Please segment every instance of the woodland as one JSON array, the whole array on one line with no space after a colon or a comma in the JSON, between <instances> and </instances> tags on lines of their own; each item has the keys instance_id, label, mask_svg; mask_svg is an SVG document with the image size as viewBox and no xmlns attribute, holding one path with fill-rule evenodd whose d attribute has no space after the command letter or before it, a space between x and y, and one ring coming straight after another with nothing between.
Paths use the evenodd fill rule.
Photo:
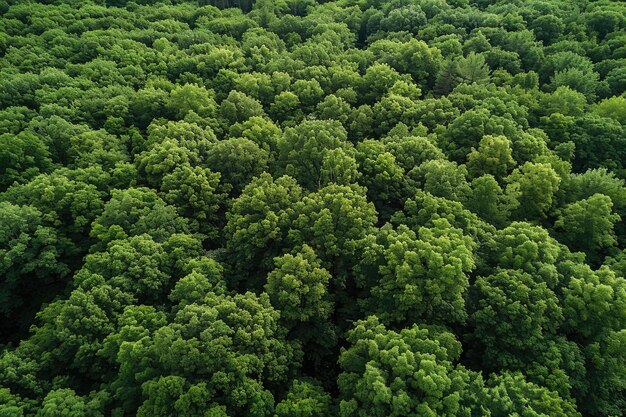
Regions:
<instances>
[{"instance_id":1,"label":"woodland","mask_svg":"<svg viewBox=\"0 0 626 417\"><path fill-rule=\"evenodd\" d=\"M621 1L563 0L163 0L0 0L0 417L618 417L626 414L626 3Z\"/></svg>"}]
</instances>

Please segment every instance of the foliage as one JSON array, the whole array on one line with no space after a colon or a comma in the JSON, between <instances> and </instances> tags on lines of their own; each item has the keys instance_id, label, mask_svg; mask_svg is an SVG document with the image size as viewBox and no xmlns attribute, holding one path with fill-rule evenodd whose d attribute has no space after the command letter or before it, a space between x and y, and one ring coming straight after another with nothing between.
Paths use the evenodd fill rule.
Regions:
<instances>
[{"instance_id":1,"label":"foliage","mask_svg":"<svg viewBox=\"0 0 626 417\"><path fill-rule=\"evenodd\" d=\"M472 0L134 0L0 0L0 416L225 416L302 417L327 416L623 416L626 403L626 3L614 0Z\"/></svg>"}]
</instances>

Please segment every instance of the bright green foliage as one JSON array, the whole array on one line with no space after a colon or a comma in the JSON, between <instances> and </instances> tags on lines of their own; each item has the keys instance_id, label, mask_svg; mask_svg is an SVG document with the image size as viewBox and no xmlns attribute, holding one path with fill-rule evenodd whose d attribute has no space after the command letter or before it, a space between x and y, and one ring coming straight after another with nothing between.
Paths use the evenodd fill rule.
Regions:
<instances>
[{"instance_id":1,"label":"bright green foliage","mask_svg":"<svg viewBox=\"0 0 626 417\"><path fill-rule=\"evenodd\" d=\"M180 146L179 142L173 139L167 139L160 143L156 143L147 150L138 155L136 159L138 170L144 174L147 182L152 185L159 185L165 175L172 172L177 167L191 163L193 159L191 151L184 147Z\"/></svg>"},{"instance_id":2,"label":"bright green foliage","mask_svg":"<svg viewBox=\"0 0 626 417\"><path fill-rule=\"evenodd\" d=\"M381 98L395 83L397 81L403 78L398 72L386 64L376 64L368 67L361 81L362 88L364 91L364 100L367 102L374 102Z\"/></svg>"},{"instance_id":3,"label":"bright green foliage","mask_svg":"<svg viewBox=\"0 0 626 417\"><path fill-rule=\"evenodd\" d=\"M147 127L147 138L143 141L138 139L136 144L137 150L147 150L156 145L161 144L169 140L173 140L181 147L189 151L189 156L194 163L201 162L201 158L216 140L215 135L210 127L206 126L202 121L193 121L189 122L185 121L170 121L156 120Z\"/></svg>"},{"instance_id":4,"label":"bright green foliage","mask_svg":"<svg viewBox=\"0 0 626 417\"><path fill-rule=\"evenodd\" d=\"M327 185L331 183L342 185L348 185L355 182L361 175L358 170L357 163L354 157L349 154L352 153L341 148L329 150L325 153L323 160L320 175L321 182L323 185Z\"/></svg>"},{"instance_id":5,"label":"bright green foliage","mask_svg":"<svg viewBox=\"0 0 626 417\"><path fill-rule=\"evenodd\" d=\"M594 112L599 115L603 117L607 117L613 119L617 121L624 126L626 123L626 97L611 97L611 98L604 100L597 104L594 108Z\"/></svg>"},{"instance_id":6,"label":"bright green foliage","mask_svg":"<svg viewBox=\"0 0 626 417\"><path fill-rule=\"evenodd\" d=\"M96 274L104 278L111 285L133 295L140 301L153 303L162 298L171 284L170 282L177 272L177 266L200 255L202 251L199 241L190 236L182 235L174 235L164 242L156 242L147 234L127 238L113 241L108 244L106 251L91 254L86 257L84 267L75 277L75 281L79 283L92 274ZM177 258L182 254L182 259Z\"/></svg>"},{"instance_id":7,"label":"bright green foliage","mask_svg":"<svg viewBox=\"0 0 626 417\"><path fill-rule=\"evenodd\" d=\"M27 411L29 404L27 403L17 395L13 395L10 390L1 387L0 392L0 414L7 417L23 417Z\"/></svg>"},{"instance_id":8,"label":"bright green foliage","mask_svg":"<svg viewBox=\"0 0 626 417\"><path fill-rule=\"evenodd\" d=\"M618 214L613 213L613 204L610 197L600 194L595 194L588 198L568 205L558 212L558 218L555 222L555 229L562 234L564 243L574 250L583 250L592 256L597 254L603 249L616 245L616 237L614 231L614 224L621 219Z\"/></svg>"},{"instance_id":9,"label":"bright green foliage","mask_svg":"<svg viewBox=\"0 0 626 417\"><path fill-rule=\"evenodd\" d=\"M445 159L443 152L439 149L433 141L424 137L411 136L407 137L401 136L390 136L383 139L385 145L385 149L395 157L396 163L406 171L410 171L413 167L417 166L426 161L433 160Z\"/></svg>"},{"instance_id":10,"label":"bright green foliage","mask_svg":"<svg viewBox=\"0 0 626 417\"><path fill-rule=\"evenodd\" d=\"M567 116L581 116L584 112L586 105L586 100L584 95L565 86L559 86L554 92L545 95L540 98L538 102L538 111L543 114L550 115L554 113L558 113Z\"/></svg>"},{"instance_id":11,"label":"bright green foliage","mask_svg":"<svg viewBox=\"0 0 626 417\"><path fill-rule=\"evenodd\" d=\"M131 385L142 384L143 402L137 415L169 415L173 413L194 413L188 410L211 409L219 405L225 407L228 415L270 416L274 405L274 399L268 388L285 381L299 360L300 353L298 344L284 340L285 329L278 324L279 313L272 308L267 295L257 296L250 293L222 297L209 292L201 304L188 304L177 312L172 322L156 330L147 338L122 344L118 357L125 383Z\"/></svg>"},{"instance_id":12,"label":"bright green foliage","mask_svg":"<svg viewBox=\"0 0 626 417\"><path fill-rule=\"evenodd\" d=\"M331 398L316 381L307 379L301 380L295 379L291 385L286 398L276 405L276 415L279 417L323 417L331 415Z\"/></svg>"},{"instance_id":13,"label":"bright green foliage","mask_svg":"<svg viewBox=\"0 0 626 417\"><path fill-rule=\"evenodd\" d=\"M291 228L288 233L289 241L295 245L308 244L318 255L324 261L329 262L333 261L333 267L340 267L354 252L354 242L362 238L371 231L377 219L377 214L373 204L367 201L362 188L355 186L349 187L332 184L302 198L294 207L295 216Z\"/></svg>"},{"instance_id":14,"label":"bright green foliage","mask_svg":"<svg viewBox=\"0 0 626 417\"><path fill-rule=\"evenodd\" d=\"M49 392L43 401L42 408L37 412L36 417L99 417L104 416L103 404L101 404L101 399L95 398L90 401L78 395L71 389L60 389Z\"/></svg>"},{"instance_id":15,"label":"bright green foliage","mask_svg":"<svg viewBox=\"0 0 626 417\"><path fill-rule=\"evenodd\" d=\"M110 241L143 234L148 234L157 241L163 240L175 233L187 232L188 224L186 220L178 215L174 206L169 206L160 198L154 190L146 188L132 188L127 190L114 190L110 201L106 204L103 212L94 222L92 227L91 236L99 240L99 247L103 247Z\"/></svg>"},{"instance_id":16,"label":"bright green foliage","mask_svg":"<svg viewBox=\"0 0 626 417\"><path fill-rule=\"evenodd\" d=\"M227 216L227 223L224 229L227 242L226 247L232 257L232 261L238 270L249 271L259 268L268 271L272 269L274 257L281 254L287 234L296 215L295 205L301 198L302 190L295 180L285 175L275 180L268 174L263 174L251 182L234 202Z\"/></svg>"},{"instance_id":17,"label":"bright green foliage","mask_svg":"<svg viewBox=\"0 0 626 417\"><path fill-rule=\"evenodd\" d=\"M537 163L527 162L520 167L515 169L506 179L507 185L507 193L516 196L519 202L519 206L516 213L518 217L528 219L539 219L545 217L553 202L554 195L557 191L560 184L561 180L555 171L550 165L542 163Z\"/></svg>"},{"instance_id":18,"label":"bright green foliage","mask_svg":"<svg viewBox=\"0 0 626 417\"><path fill-rule=\"evenodd\" d=\"M603 168L598 169L592 169L580 174L572 175L569 181L566 191L567 201L574 202L578 200L586 199L597 193L610 197L613 204L618 213L624 213L624 209L626 205L626 187L623 179L617 178L614 173L610 172Z\"/></svg>"},{"instance_id":19,"label":"bright green foliage","mask_svg":"<svg viewBox=\"0 0 626 417\"><path fill-rule=\"evenodd\" d=\"M460 351L460 345L450 333L414 325L399 332L388 330L373 316L358 322L347 336L349 347L342 351L339 362L342 369L338 382L340 393L340 416L391 416L412 415L437 416L457 416L468 410L461 410L458 390L462 388L464 382L459 370L454 369L452 362Z\"/></svg>"},{"instance_id":20,"label":"bright green foliage","mask_svg":"<svg viewBox=\"0 0 626 417\"><path fill-rule=\"evenodd\" d=\"M308 245L304 245L301 251L295 255L287 254L275 259L275 269L268 274L267 281L265 288L274 307L281 311L281 318L287 323L304 322L328 318L332 310L332 304L329 299L327 287L331 278L330 274L322 267L314 252Z\"/></svg>"},{"instance_id":21,"label":"bright green foliage","mask_svg":"<svg viewBox=\"0 0 626 417\"><path fill-rule=\"evenodd\" d=\"M285 91L275 96L274 100L269 108L270 115L276 120L280 122L295 122L301 119L303 115L301 109L300 111L301 103L297 95L289 91Z\"/></svg>"},{"instance_id":22,"label":"bright green foliage","mask_svg":"<svg viewBox=\"0 0 626 417\"><path fill-rule=\"evenodd\" d=\"M447 220L451 226L462 230L464 235L471 237L475 244L484 240L489 240L489 236L492 232L492 228L483 222L475 215L468 210L460 203L441 197L436 197L428 193L421 191L417 191L414 197L406 201L402 211L395 213L391 220L392 223L399 226L404 224L417 233L421 227L434 227L436 221L442 218Z\"/></svg>"},{"instance_id":23,"label":"bright green foliage","mask_svg":"<svg viewBox=\"0 0 626 417\"><path fill-rule=\"evenodd\" d=\"M522 222L513 222L510 226L497 231L495 235L487 256L490 265L504 269L516 269L526 272L539 282L545 282L550 289L556 287L560 280L557 267L563 256L563 250L557 241L543 228Z\"/></svg>"},{"instance_id":24,"label":"bright green foliage","mask_svg":"<svg viewBox=\"0 0 626 417\"><path fill-rule=\"evenodd\" d=\"M256 116L250 118L243 123L235 124L230 127L230 137L242 137L255 143L261 148L271 153L275 152L277 148L277 142L282 133L279 127L270 120Z\"/></svg>"},{"instance_id":25,"label":"bright green foliage","mask_svg":"<svg viewBox=\"0 0 626 417\"><path fill-rule=\"evenodd\" d=\"M431 160L422 164L409 173L409 176L419 184L423 190L437 197L444 197L448 199L463 202L467 197L470 191L469 185L467 181L467 169L463 166L458 166L456 163L445 160Z\"/></svg>"},{"instance_id":26,"label":"bright green foliage","mask_svg":"<svg viewBox=\"0 0 626 417\"><path fill-rule=\"evenodd\" d=\"M469 173L474 177L478 177L485 174L489 174L500 180L506 176L515 163L512 157L511 143L505 136L486 136L481 139L478 149L474 149L467 155L467 165Z\"/></svg>"},{"instance_id":27,"label":"bright green foliage","mask_svg":"<svg viewBox=\"0 0 626 417\"><path fill-rule=\"evenodd\" d=\"M453 228L446 219L435 219L431 227L420 228L418 234L402 226L396 231L381 231L376 242L365 249L362 255L364 259L358 268L365 271L371 271L372 276L364 276L359 279L363 287L370 287L371 299L368 303L368 308L385 322L403 323L420 322L448 323L463 322L466 317L463 295L469 284L467 275L474 267L471 239L462 235L462 230Z\"/></svg>"},{"instance_id":28,"label":"bright green foliage","mask_svg":"<svg viewBox=\"0 0 626 417\"><path fill-rule=\"evenodd\" d=\"M237 122L243 122L254 116L264 116L263 106L256 100L243 93L232 90L227 97L220 105L220 115L230 124Z\"/></svg>"},{"instance_id":29,"label":"bright green foliage","mask_svg":"<svg viewBox=\"0 0 626 417\"><path fill-rule=\"evenodd\" d=\"M588 268L580 268L563 290L563 311L568 332L574 333L586 339L590 339L606 330L618 330L623 328L626 323L626 282L606 267L597 271L592 271Z\"/></svg>"},{"instance_id":30,"label":"bright green foliage","mask_svg":"<svg viewBox=\"0 0 626 417\"><path fill-rule=\"evenodd\" d=\"M170 93L170 97L165 106L180 119L192 112L202 117L210 117L215 115L217 105L213 97L212 92L203 87L193 84L187 84L183 85L177 85Z\"/></svg>"},{"instance_id":31,"label":"bright green foliage","mask_svg":"<svg viewBox=\"0 0 626 417\"><path fill-rule=\"evenodd\" d=\"M488 393L486 406L493 416L510 416L514 415L540 417L546 416L565 417L575 417L581 415L576 410L575 404L568 400L561 397L556 393L526 380L521 373L506 373L502 375L494 375L488 382Z\"/></svg>"},{"instance_id":32,"label":"bright green foliage","mask_svg":"<svg viewBox=\"0 0 626 417\"><path fill-rule=\"evenodd\" d=\"M127 145L124 138L120 138L101 129L102 130L92 130L70 137L71 146L68 150L68 155L76 167L86 168L95 165L100 165L108 169L112 169L118 164L128 162L129 158L126 151Z\"/></svg>"},{"instance_id":33,"label":"bright green foliage","mask_svg":"<svg viewBox=\"0 0 626 417\"><path fill-rule=\"evenodd\" d=\"M86 236L92 221L102 212L104 205L103 199L104 193L98 190L95 185L71 178L67 173L57 171L51 174L38 176L28 183L12 187L0 197L5 201L9 201L21 205L29 205L35 207L45 215L46 221L55 226L57 230L62 231L69 237L76 241L82 242Z\"/></svg>"},{"instance_id":34,"label":"bright green foliage","mask_svg":"<svg viewBox=\"0 0 626 417\"><path fill-rule=\"evenodd\" d=\"M488 109L484 108L473 108L454 118L446 127L445 131L438 136L440 146L445 153L453 160L460 163L465 161L472 148L476 148L483 137L487 135L497 136L502 135L508 136L515 133L515 129L510 120L502 118L494 117Z\"/></svg>"},{"instance_id":35,"label":"bright green foliage","mask_svg":"<svg viewBox=\"0 0 626 417\"><path fill-rule=\"evenodd\" d=\"M217 294L223 294L226 290L223 278L223 267L215 261L209 258L197 258L188 263L191 271L177 282L168 297L172 302L176 303L180 306L201 302L210 291Z\"/></svg>"},{"instance_id":36,"label":"bright green foliage","mask_svg":"<svg viewBox=\"0 0 626 417\"><path fill-rule=\"evenodd\" d=\"M206 388L206 384L191 385L186 382L185 378L178 376L168 376L149 381L142 385L142 393L143 397L147 398L138 410L137 416L144 417L153 416L164 417L172 415L201 415L202 409L206 407L206 403L209 399L209 394ZM210 409L214 408L209 406Z\"/></svg>"},{"instance_id":37,"label":"bright green foliage","mask_svg":"<svg viewBox=\"0 0 626 417\"><path fill-rule=\"evenodd\" d=\"M279 162L285 173L297 179L305 188L316 189L321 186L322 176L322 169L328 152L335 149L349 149L345 129L337 121L306 121L293 128L286 129L278 144L279 154Z\"/></svg>"},{"instance_id":38,"label":"bright green foliage","mask_svg":"<svg viewBox=\"0 0 626 417\"><path fill-rule=\"evenodd\" d=\"M626 401L626 3L615 0L358 0L0 0L0 417L76 416L147 417L377 417L440 416L473 417L624 416Z\"/></svg>"}]
</instances>

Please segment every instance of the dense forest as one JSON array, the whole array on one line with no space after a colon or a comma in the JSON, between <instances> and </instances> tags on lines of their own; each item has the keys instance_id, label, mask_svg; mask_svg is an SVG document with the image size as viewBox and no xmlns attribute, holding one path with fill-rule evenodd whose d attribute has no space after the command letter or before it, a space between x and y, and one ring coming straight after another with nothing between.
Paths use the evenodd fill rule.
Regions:
<instances>
[{"instance_id":1,"label":"dense forest","mask_svg":"<svg viewBox=\"0 0 626 417\"><path fill-rule=\"evenodd\" d=\"M481 416L555 417L626 416L626 2L604 0L201 0L197 1L109 0L0 0L0 416L5 417L326 417Z\"/></svg>"}]
</instances>

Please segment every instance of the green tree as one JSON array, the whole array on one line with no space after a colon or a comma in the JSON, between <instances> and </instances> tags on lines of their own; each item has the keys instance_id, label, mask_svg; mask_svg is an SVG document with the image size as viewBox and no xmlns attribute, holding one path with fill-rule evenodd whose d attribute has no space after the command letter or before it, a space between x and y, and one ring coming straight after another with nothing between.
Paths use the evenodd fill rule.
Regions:
<instances>
[{"instance_id":1,"label":"green tree","mask_svg":"<svg viewBox=\"0 0 626 417\"><path fill-rule=\"evenodd\" d=\"M336 149L350 150L350 145L347 141L347 133L340 123L334 121L305 121L293 128L287 128L278 143L279 155L279 164L286 174L296 178L303 187L314 190L321 186L322 168L327 152Z\"/></svg>"},{"instance_id":2,"label":"green tree","mask_svg":"<svg viewBox=\"0 0 626 417\"><path fill-rule=\"evenodd\" d=\"M424 137L412 136L389 136L382 139L386 150L394 156L397 164L407 172L416 166L430 160L441 160L446 159L442 151L437 146L432 139Z\"/></svg>"},{"instance_id":3,"label":"green tree","mask_svg":"<svg viewBox=\"0 0 626 417\"><path fill-rule=\"evenodd\" d=\"M296 379L291 384L288 392L286 398L276 405L276 415L279 417L322 417L331 415L332 405L331 397L320 385L317 381L308 379Z\"/></svg>"},{"instance_id":4,"label":"green tree","mask_svg":"<svg viewBox=\"0 0 626 417\"><path fill-rule=\"evenodd\" d=\"M242 280L252 271L257 270L264 280L264 274L273 269L273 258L282 254L289 230L296 215L295 206L302 196L302 189L293 178L286 176L281 177L275 180L269 174L265 173L249 183L244 189L240 196L233 201L231 209L226 214L227 222L224 228L224 234L226 238L226 249L229 254L229 260L240 274L237 279Z\"/></svg>"},{"instance_id":5,"label":"green tree","mask_svg":"<svg viewBox=\"0 0 626 417\"><path fill-rule=\"evenodd\" d=\"M494 116L490 111L484 108L474 108L463 113L449 122L444 130L440 128L443 132L438 135L439 145L449 158L459 163L465 162L467 154L470 154L472 148L476 148L483 137L487 135L498 136L503 135L507 137L518 136L517 128L513 126L512 120ZM518 160L514 155L514 159Z\"/></svg>"},{"instance_id":6,"label":"green tree","mask_svg":"<svg viewBox=\"0 0 626 417\"><path fill-rule=\"evenodd\" d=\"M133 145L135 154L140 151L149 150L150 148L168 141L174 141L187 150L194 163L200 163L203 157L211 146L217 139L211 127L205 125L194 121L190 122L182 120L174 122L161 120L157 119L150 124L147 129L147 136L145 139L141 138L134 141Z\"/></svg>"},{"instance_id":7,"label":"green tree","mask_svg":"<svg viewBox=\"0 0 626 417\"><path fill-rule=\"evenodd\" d=\"M91 236L100 242L92 249L103 248L110 241L143 234L147 234L157 241L161 241L176 233L184 233L189 231L188 221L177 214L176 207L168 205L162 200L154 190L146 188L132 188L125 190L113 190L111 199L105 206L101 215L94 221L91 232Z\"/></svg>"},{"instance_id":8,"label":"green tree","mask_svg":"<svg viewBox=\"0 0 626 417\"><path fill-rule=\"evenodd\" d=\"M397 231L382 231L374 242L365 247L361 254L362 260L357 267L357 283L371 293L371 298L364 303L365 307L386 323L395 323L404 324L418 322L449 324L463 322L466 318L463 295L469 285L467 274L474 268L471 238L463 236L461 229L453 228L446 219L435 219L432 227L421 227L418 234L410 230L405 226L400 226Z\"/></svg>"},{"instance_id":9,"label":"green tree","mask_svg":"<svg viewBox=\"0 0 626 417\"><path fill-rule=\"evenodd\" d=\"M262 116L265 114L261 103L241 92L240 92L234 90L229 93L227 98L223 100L220 106L220 114L227 123L231 124L237 122L243 122L254 116Z\"/></svg>"},{"instance_id":10,"label":"green tree","mask_svg":"<svg viewBox=\"0 0 626 417\"><path fill-rule=\"evenodd\" d=\"M622 329L626 322L626 315L622 307L626 302L626 283L620 278L621 274L617 274L608 268L603 268L593 272L589 266L578 266L575 271L576 275L571 278L567 286L563 288L563 311L565 320L564 324L566 332L575 336L579 340L589 341L608 331L616 331ZM614 266L614 260L609 260L608 264Z\"/></svg>"},{"instance_id":11,"label":"green tree","mask_svg":"<svg viewBox=\"0 0 626 417\"><path fill-rule=\"evenodd\" d=\"M435 227L435 222L439 219L445 219L454 228L462 230L464 236L471 237L475 244L483 243L490 240L490 236L494 230L470 211L461 203L441 197L437 197L424 191L418 190L413 197L407 200L402 210L397 212L391 217L391 224L398 226L405 225L418 234L420 228L425 227L431 228Z\"/></svg>"},{"instance_id":12,"label":"green tree","mask_svg":"<svg viewBox=\"0 0 626 417\"><path fill-rule=\"evenodd\" d=\"M165 242L155 242L151 236L144 234L110 242L107 246L105 251L93 253L86 256L84 265L74 278L75 285L84 280L89 280L92 273L96 274L103 278L110 284L134 296L139 301L149 304L156 304L163 300L171 287L172 281L181 276L177 263L186 262L190 259L201 255L201 245L199 240L187 235L173 235Z\"/></svg>"},{"instance_id":13,"label":"green tree","mask_svg":"<svg viewBox=\"0 0 626 417\"><path fill-rule=\"evenodd\" d=\"M170 92L170 96L165 104L166 108L178 118L182 119L191 112L193 112L202 117L215 117L217 109L217 105L213 97L213 92L201 86L193 84L186 84L182 85L178 85Z\"/></svg>"},{"instance_id":14,"label":"green tree","mask_svg":"<svg viewBox=\"0 0 626 417\"><path fill-rule=\"evenodd\" d=\"M485 174L493 175L496 179L501 179L508 174L509 170L516 164L512 157L511 143L505 136L493 136L489 135L482 138L477 149L472 148L472 150L467 156L467 164L468 172L475 178Z\"/></svg>"},{"instance_id":15,"label":"green tree","mask_svg":"<svg viewBox=\"0 0 626 417\"><path fill-rule=\"evenodd\" d=\"M490 71L488 66L486 65L484 57L480 54L476 54L472 52L465 57L457 59L456 72L457 82L470 84L475 83L480 84L484 84L489 81Z\"/></svg>"},{"instance_id":16,"label":"green tree","mask_svg":"<svg viewBox=\"0 0 626 417\"><path fill-rule=\"evenodd\" d=\"M74 178L71 171L57 170L50 174L39 175L27 184L13 186L0 196L0 200L8 201L14 204L31 206L40 211L47 224L53 225L59 233L75 242L79 253L83 252L90 243L87 238L92 221L103 211L105 193L99 190L95 185Z\"/></svg>"},{"instance_id":17,"label":"green tree","mask_svg":"<svg viewBox=\"0 0 626 417\"><path fill-rule=\"evenodd\" d=\"M286 122L295 123L299 122L303 115L301 108L301 103L299 97L291 91L285 91L275 96L273 101L270 106L269 113L273 118L275 120L279 122Z\"/></svg>"},{"instance_id":18,"label":"green tree","mask_svg":"<svg viewBox=\"0 0 626 417\"><path fill-rule=\"evenodd\" d=\"M389 214L400 208L409 193L409 189L404 170L396 163L396 159L394 155L386 150L384 145L381 141L365 140L357 145L356 154L359 170L362 174L361 184L367 188L369 200L373 202L383 217L388 217Z\"/></svg>"},{"instance_id":19,"label":"green tree","mask_svg":"<svg viewBox=\"0 0 626 417\"><path fill-rule=\"evenodd\" d=\"M593 107L593 111L597 114L602 117L607 117L615 120L619 122L622 126L626 125L626 97L612 97L604 100L598 103Z\"/></svg>"},{"instance_id":20,"label":"green tree","mask_svg":"<svg viewBox=\"0 0 626 417\"><path fill-rule=\"evenodd\" d=\"M180 143L174 139L168 139L160 143L158 143L152 146L147 150L139 154L135 159L138 170L144 175L148 184L152 186L159 186L165 176L173 172L177 167L191 164L194 158L190 150L180 145Z\"/></svg>"},{"instance_id":21,"label":"green tree","mask_svg":"<svg viewBox=\"0 0 626 417\"><path fill-rule=\"evenodd\" d=\"M104 406L103 402L104 398L94 398L90 400L80 396L70 389L58 389L48 393L43 401L42 408L37 412L36 417L77 417L81 416L90 417L99 417L104 416Z\"/></svg>"},{"instance_id":22,"label":"green tree","mask_svg":"<svg viewBox=\"0 0 626 417\"><path fill-rule=\"evenodd\" d=\"M267 170L269 155L267 151L261 148L251 140L243 138L233 138L220 141L213 145L209 150L206 157L206 164L212 171L221 173L222 182L232 188L232 194L238 195L249 182L254 178Z\"/></svg>"},{"instance_id":23,"label":"green tree","mask_svg":"<svg viewBox=\"0 0 626 417\"><path fill-rule=\"evenodd\" d=\"M63 279L69 272L69 268L63 261L64 246L66 245L58 235L55 229L46 225L42 213L33 207L16 205L6 202L0 202L0 275L2 279L0 283L0 322L3 329L26 326L43 301L51 299L64 285ZM7 336L13 332L6 332Z\"/></svg>"},{"instance_id":24,"label":"green tree","mask_svg":"<svg viewBox=\"0 0 626 417\"><path fill-rule=\"evenodd\" d=\"M374 64L368 68L361 80L361 85L360 89L363 100L367 103L374 103L379 99L398 81L404 79L397 71L386 64Z\"/></svg>"},{"instance_id":25,"label":"green tree","mask_svg":"<svg viewBox=\"0 0 626 417\"><path fill-rule=\"evenodd\" d=\"M603 167L612 170L622 169L623 165L622 163L624 152L624 137L622 124L610 118L603 118L593 114L588 114L577 119L573 128L570 134L576 148L573 164L573 169L577 172L581 172L591 168L599 168Z\"/></svg>"},{"instance_id":26,"label":"green tree","mask_svg":"<svg viewBox=\"0 0 626 417\"><path fill-rule=\"evenodd\" d=\"M423 163L407 174L425 191L437 197L444 197L448 199L462 202L465 201L470 191L470 187L467 181L467 170L464 166L445 160L432 160Z\"/></svg>"},{"instance_id":27,"label":"green tree","mask_svg":"<svg viewBox=\"0 0 626 417\"><path fill-rule=\"evenodd\" d=\"M589 365L588 375L589 391L581 399L581 410L595 416L618 414L623 410L626 403L623 393L626 382L624 375L626 371L623 360L626 353L626 330L622 329L618 331L608 331L585 349L586 358Z\"/></svg>"},{"instance_id":28,"label":"green tree","mask_svg":"<svg viewBox=\"0 0 626 417\"><path fill-rule=\"evenodd\" d=\"M545 350L549 339L554 336L563 319L563 314L556 294L543 282L536 282L532 276L524 272L512 270L499 270L493 275L478 278L470 291L470 321L474 329L470 337L472 345L478 347L480 351L476 356L480 358L483 369L523 369Z\"/></svg>"},{"instance_id":29,"label":"green tree","mask_svg":"<svg viewBox=\"0 0 626 417\"><path fill-rule=\"evenodd\" d=\"M122 370L119 376L121 385L133 387L138 384L142 385L141 404L137 415L169 415L174 414L191 415L208 409L214 412L221 408L221 415L271 416L274 408L274 398L269 388L285 382L300 361L301 353L297 343L285 341L286 330L278 324L279 313L271 307L268 295L257 296L251 293L224 296L208 293L201 304L189 304L178 311L171 322L157 329L148 338L122 343L117 358Z\"/></svg>"},{"instance_id":30,"label":"green tree","mask_svg":"<svg viewBox=\"0 0 626 417\"><path fill-rule=\"evenodd\" d=\"M566 257L562 246L542 227L522 222L513 222L508 226L496 232L493 241L489 243L486 259L491 268L487 271L485 275L492 273L494 268L521 270L532 276L539 282L545 282L550 289L556 288L561 279L557 267Z\"/></svg>"},{"instance_id":31,"label":"green tree","mask_svg":"<svg viewBox=\"0 0 626 417\"><path fill-rule=\"evenodd\" d=\"M602 194L595 194L588 198L568 205L557 212L557 219L554 224L555 229L559 231L564 242L573 250L583 250L594 260L602 251L613 246L617 243L613 225L620 220L620 216L614 213L611 198Z\"/></svg>"},{"instance_id":32,"label":"green tree","mask_svg":"<svg viewBox=\"0 0 626 417\"><path fill-rule=\"evenodd\" d=\"M536 38L547 44L555 42L563 32L565 28L565 26L561 18L551 14L550 14L540 16L533 21L531 25Z\"/></svg>"},{"instance_id":33,"label":"green tree","mask_svg":"<svg viewBox=\"0 0 626 417\"><path fill-rule=\"evenodd\" d=\"M0 134L0 190L3 191L15 182L26 182L42 172L46 172L51 166L51 162L48 149L41 139L37 136L28 132L22 132L16 135L10 134Z\"/></svg>"},{"instance_id":34,"label":"green tree","mask_svg":"<svg viewBox=\"0 0 626 417\"><path fill-rule=\"evenodd\" d=\"M506 194L501 187L496 179L492 175L486 174L474 179L471 184L472 191L466 203L467 208L478 215L481 218L496 226L503 226L509 219L510 214L517 204L517 200Z\"/></svg>"},{"instance_id":35,"label":"green tree","mask_svg":"<svg viewBox=\"0 0 626 417\"><path fill-rule=\"evenodd\" d=\"M241 137L249 140L255 143L261 148L267 151L272 155L277 152L277 143L282 133L281 129L271 120L257 116L254 116L242 123L237 123L231 126L229 132L231 137Z\"/></svg>"},{"instance_id":36,"label":"green tree","mask_svg":"<svg viewBox=\"0 0 626 417\"><path fill-rule=\"evenodd\" d=\"M357 167L357 162L350 152L346 151L341 148L336 148L326 152L323 159L321 170L321 181L323 185L328 185L331 183L342 185L348 185L356 182L356 181L361 175Z\"/></svg>"},{"instance_id":37,"label":"green tree","mask_svg":"<svg viewBox=\"0 0 626 417\"><path fill-rule=\"evenodd\" d=\"M288 254L275 258L275 269L268 274L267 281L265 288L273 305L281 312L281 318L292 327L297 323L325 319L331 314L333 306L329 298L328 287L331 277L329 273L322 267L313 250L305 244L300 252L294 255Z\"/></svg>"},{"instance_id":38,"label":"green tree","mask_svg":"<svg viewBox=\"0 0 626 417\"><path fill-rule=\"evenodd\" d=\"M558 189L561 182L560 178L550 164L527 162L525 164L515 169L505 180L508 184L506 190L508 194L515 195L519 202L519 206L515 214L520 218L535 219L545 218L546 214L553 204L554 196Z\"/></svg>"},{"instance_id":39,"label":"green tree","mask_svg":"<svg viewBox=\"0 0 626 417\"><path fill-rule=\"evenodd\" d=\"M462 407L459 393L465 382L462 376L463 370L453 368L452 361L456 360L461 350L461 346L451 333L417 325L402 330L398 332L386 329L375 317L371 316L365 320L358 321L347 335L348 347L342 350L339 361L342 371L338 379L340 395L340 416L421 415L455 416L469 411Z\"/></svg>"},{"instance_id":40,"label":"green tree","mask_svg":"<svg viewBox=\"0 0 626 417\"><path fill-rule=\"evenodd\" d=\"M583 115L587 104L585 96L581 93L572 89L567 86L558 86L553 93L542 95L537 103L538 107L537 111L540 113L548 116L554 113L559 113L566 116L579 116Z\"/></svg>"},{"instance_id":41,"label":"green tree","mask_svg":"<svg viewBox=\"0 0 626 417\"><path fill-rule=\"evenodd\" d=\"M222 219L219 214L225 203L226 197L221 181L221 175L206 168L185 165L176 168L173 172L164 176L160 189L163 200L167 203L177 208L179 214L188 219L192 228L206 235L211 238L215 238L218 234Z\"/></svg>"},{"instance_id":42,"label":"green tree","mask_svg":"<svg viewBox=\"0 0 626 417\"><path fill-rule=\"evenodd\" d=\"M346 264L354 254L354 243L371 232L377 220L377 213L372 203L368 202L363 189L357 186L343 186L332 184L302 198L294 207L294 219L288 232L288 240L295 246L305 244L309 245L322 260L325 267L334 274L344 271Z\"/></svg>"},{"instance_id":43,"label":"green tree","mask_svg":"<svg viewBox=\"0 0 626 417\"><path fill-rule=\"evenodd\" d=\"M493 416L518 415L539 416L557 416L561 417L572 416L581 416L572 400L560 397L557 393L546 388L527 381L520 372L506 372L502 374L495 375L489 379L485 406Z\"/></svg>"},{"instance_id":44,"label":"green tree","mask_svg":"<svg viewBox=\"0 0 626 417\"><path fill-rule=\"evenodd\" d=\"M7 417L22 417L28 412L29 408L29 403L25 401L17 395L12 394L10 390L6 388L0 388L0 413Z\"/></svg>"}]
</instances>

